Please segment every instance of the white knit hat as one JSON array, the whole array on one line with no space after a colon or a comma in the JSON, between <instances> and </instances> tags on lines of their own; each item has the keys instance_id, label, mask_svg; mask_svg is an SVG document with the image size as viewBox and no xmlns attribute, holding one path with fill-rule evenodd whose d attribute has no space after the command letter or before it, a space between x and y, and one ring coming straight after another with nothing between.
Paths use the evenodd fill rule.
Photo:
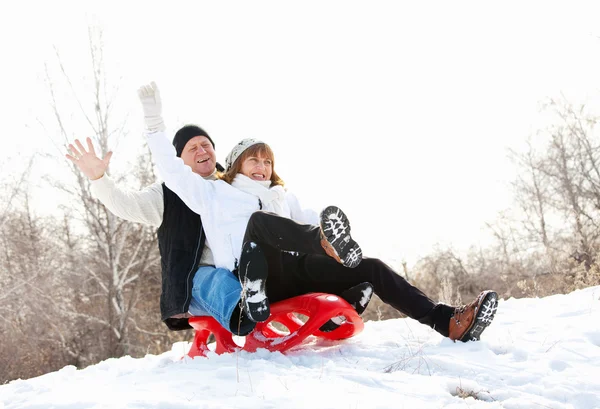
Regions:
<instances>
[{"instance_id":1,"label":"white knit hat","mask_svg":"<svg viewBox=\"0 0 600 409\"><path fill-rule=\"evenodd\" d=\"M227 172L239 156L247 149L255 144L264 143L263 141L257 139L251 138L246 138L241 141L230 151L225 160L225 167Z\"/></svg>"}]
</instances>

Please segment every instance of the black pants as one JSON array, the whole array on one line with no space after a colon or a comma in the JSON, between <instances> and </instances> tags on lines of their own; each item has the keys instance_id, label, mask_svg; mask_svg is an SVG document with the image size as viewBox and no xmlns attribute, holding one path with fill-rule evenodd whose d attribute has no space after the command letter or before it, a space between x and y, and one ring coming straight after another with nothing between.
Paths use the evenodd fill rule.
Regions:
<instances>
[{"instance_id":1,"label":"black pants","mask_svg":"<svg viewBox=\"0 0 600 409\"><path fill-rule=\"evenodd\" d=\"M407 281L379 259L365 257L356 268L345 267L326 254L320 243L320 226L303 224L269 212L260 211L253 214L249 220L244 240L259 243L267 259L269 274L267 282L267 294L270 301L274 302L311 292L323 292L339 295L345 290L361 283L368 282L372 284L375 292L382 301L411 318L429 326L444 336L448 336L449 320L455 308L443 304L435 303L422 292Z\"/></svg>"}]
</instances>

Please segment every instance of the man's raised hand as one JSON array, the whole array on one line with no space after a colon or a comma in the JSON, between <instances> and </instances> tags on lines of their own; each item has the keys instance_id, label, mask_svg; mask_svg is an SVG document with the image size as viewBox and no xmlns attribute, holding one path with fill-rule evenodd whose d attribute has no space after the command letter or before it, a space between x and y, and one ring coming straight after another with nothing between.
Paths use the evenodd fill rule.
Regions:
<instances>
[{"instance_id":1,"label":"man's raised hand","mask_svg":"<svg viewBox=\"0 0 600 409\"><path fill-rule=\"evenodd\" d=\"M105 159L100 159L96 154L91 138L87 137L86 140L88 148L87 151L82 143L77 139L75 140L76 148L73 144L69 144L69 150L70 154L66 154L66 158L72 161L79 169L83 173L91 180L95 180L101 178L107 170L113 152L108 152L104 158Z\"/></svg>"},{"instance_id":2,"label":"man's raised hand","mask_svg":"<svg viewBox=\"0 0 600 409\"><path fill-rule=\"evenodd\" d=\"M166 127L162 118L162 103L159 90L155 82L151 82L150 84L141 86L138 90L138 96L142 104L142 105L146 127L150 132L165 131Z\"/></svg>"}]
</instances>

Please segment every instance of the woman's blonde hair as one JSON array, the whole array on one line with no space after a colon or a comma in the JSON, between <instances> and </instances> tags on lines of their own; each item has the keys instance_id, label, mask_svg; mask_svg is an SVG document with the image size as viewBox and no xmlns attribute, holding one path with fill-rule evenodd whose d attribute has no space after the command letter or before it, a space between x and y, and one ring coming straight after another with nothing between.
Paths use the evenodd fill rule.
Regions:
<instances>
[{"instance_id":1,"label":"woman's blonde hair","mask_svg":"<svg viewBox=\"0 0 600 409\"><path fill-rule=\"evenodd\" d=\"M257 143L249 147L237 158L228 171L225 172L220 175L220 179L221 179L230 184L231 184L236 175L241 172L242 165L245 160L250 157L265 157L271 160L272 162L271 186L284 186L284 182L275 171L275 160L273 151L267 143Z\"/></svg>"}]
</instances>

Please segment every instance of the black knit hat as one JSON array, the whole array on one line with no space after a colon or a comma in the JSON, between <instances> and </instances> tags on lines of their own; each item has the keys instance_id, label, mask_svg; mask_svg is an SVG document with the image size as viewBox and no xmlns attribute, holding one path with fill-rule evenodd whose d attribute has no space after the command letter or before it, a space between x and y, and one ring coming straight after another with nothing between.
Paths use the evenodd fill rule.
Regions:
<instances>
[{"instance_id":1,"label":"black knit hat","mask_svg":"<svg viewBox=\"0 0 600 409\"><path fill-rule=\"evenodd\" d=\"M183 150L188 141L193 138L197 136L205 136L210 141L213 146L213 150L215 148L215 144L208 134L201 128L195 125L184 125L181 129L177 131L173 140L173 144L176 150L178 158L180 157Z\"/></svg>"}]
</instances>

